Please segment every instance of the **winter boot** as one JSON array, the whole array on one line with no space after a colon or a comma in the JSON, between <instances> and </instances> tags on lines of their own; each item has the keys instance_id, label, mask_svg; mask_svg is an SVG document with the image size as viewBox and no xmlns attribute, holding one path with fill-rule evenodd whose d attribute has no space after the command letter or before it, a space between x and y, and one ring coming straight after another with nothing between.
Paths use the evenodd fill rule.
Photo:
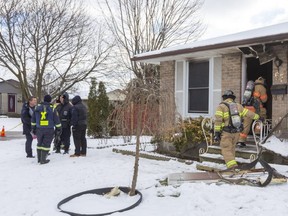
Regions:
<instances>
[{"instance_id":1,"label":"winter boot","mask_svg":"<svg viewBox=\"0 0 288 216\"><path fill-rule=\"evenodd\" d=\"M48 151L46 151L42 150L41 153L41 159L40 164L45 164L51 162L49 161L51 160L47 159Z\"/></svg>"},{"instance_id":2,"label":"winter boot","mask_svg":"<svg viewBox=\"0 0 288 216\"><path fill-rule=\"evenodd\" d=\"M37 149L37 155L38 163L40 163L41 159L41 150Z\"/></svg>"}]
</instances>

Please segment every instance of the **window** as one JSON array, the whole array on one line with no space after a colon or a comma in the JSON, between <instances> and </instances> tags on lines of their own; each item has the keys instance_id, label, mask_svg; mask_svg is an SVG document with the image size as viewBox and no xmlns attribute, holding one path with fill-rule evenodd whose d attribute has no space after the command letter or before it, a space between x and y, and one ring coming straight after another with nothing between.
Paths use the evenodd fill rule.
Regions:
<instances>
[{"instance_id":1,"label":"window","mask_svg":"<svg viewBox=\"0 0 288 216\"><path fill-rule=\"evenodd\" d=\"M206 62L189 62L189 74L188 81L189 79L188 88L188 112L191 113L203 113L207 114L209 110L209 78L209 63L208 61Z\"/></svg>"}]
</instances>

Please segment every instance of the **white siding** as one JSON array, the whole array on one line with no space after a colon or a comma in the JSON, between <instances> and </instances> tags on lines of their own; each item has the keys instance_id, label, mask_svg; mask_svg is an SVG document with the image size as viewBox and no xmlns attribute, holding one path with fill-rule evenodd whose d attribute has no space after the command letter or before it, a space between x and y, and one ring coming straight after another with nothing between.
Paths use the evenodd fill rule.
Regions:
<instances>
[{"instance_id":1,"label":"white siding","mask_svg":"<svg viewBox=\"0 0 288 216\"><path fill-rule=\"evenodd\" d=\"M184 116L184 110L187 103L184 99L185 94L184 90L185 90L184 80L185 82L184 70L185 66L184 61L177 61L175 65L175 98L176 108L176 112L182 116Z\"/></svg>"},{"instance_id":2,"label":"white siding","mask_svg":"<svg viewBox=\"0 0 288 216\"><path fill-rule=\"evenodd\" d=\"M211 104L212 105L210 108L209 112L211 116L213 116L217 107L222 100L221 96L222 76L222 61L221 57L216 57L211 59L212 67L211 66L212 71L211 76L212 80L211 84L212 88L212 98L210 98Z\"/></svg>"}]
</instances>

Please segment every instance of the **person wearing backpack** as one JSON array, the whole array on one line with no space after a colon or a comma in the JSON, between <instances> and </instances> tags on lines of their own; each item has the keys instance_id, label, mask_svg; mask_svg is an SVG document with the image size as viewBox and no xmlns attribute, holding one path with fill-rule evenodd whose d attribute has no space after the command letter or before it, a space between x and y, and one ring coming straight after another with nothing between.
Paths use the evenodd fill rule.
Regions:
<instances>
[{"instance_id":1,"label":"person wearing backpack","mask_svg":"<svg viewBox=\"0 0 288 216\"><path fill-rule=\"evenodd\" d=\"M54 135L54 126L56 129L55 128L57 134L61 134L62 131L61 124L58 113L51 103L50 103L52 99L50 95L45 95L44 97L44 101L36 106L34 113L33 113L31 121L32 131L33 134L37 135L37 153L38 163L42 164L46 164L51 160L47 160L47 156L50 150L50 148Z\"/></svg>"},{"instance_id":2,"label":"person wearing backpack","mask_svg":"<svg viewBox=\"0 0 288 216\"><path fill-rule=\"evenodd\" d=\"M214 131L214 141L219 142L220 140L221 154L223 155L227 168L232 168L237 167L237 163L235 159L235 153L236 143L238 142L240 133L243 129L243 125L242 123L244 116L255 120L259 119L259 115L245 108L240 104L234 101L236 97L232 90L226 90L222 96L223 101L219 105L216 110L215 116Z\"/></svg>"},{"instance_id":3,"label":"person wearing backpack","mask_svg":"<svg viewBox=\"0 0 288 216\"><path fill-rule=\"evenodd\" d=\"M252 111L258 114L259 116L262 121L267 118L266 117L266 108L264 107L264 103L266 103L268 98L267 96L265 84L265 79L261 77L260 77L255 80L255 81L253 85L252 94L249 100L243 100L243 101L242 105ZM251 125L253 121L253 120L248 118L244 118L243 126L243 130L240 134L239 140L238 140L237 144L240 148L244 148L246 145L245 143L248 135L250 131ZM245 92L244 94L244 99L245 97Z\"/></svg>"}]
</instances>

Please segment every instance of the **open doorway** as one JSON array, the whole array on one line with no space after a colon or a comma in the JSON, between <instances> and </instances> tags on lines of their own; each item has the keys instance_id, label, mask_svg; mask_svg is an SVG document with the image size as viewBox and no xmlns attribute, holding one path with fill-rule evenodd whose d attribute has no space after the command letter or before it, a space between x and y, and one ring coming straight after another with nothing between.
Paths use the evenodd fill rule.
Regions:
<instances>
[{"instance_id":1,"label":"open doorway","mask_svg":"<svg viewBox=\"0 0 288 216\"><path fill-rule=\"evenodd\" d=\"M255 58L256 57L246 58L247 68L246 72L247 74L247 81L250 80L251 80L255 81L258 77L262 76L266 81L266 86L268 99L266 103L263 105L266 107L267 113L267 118L270 119L272 118L272 97L270 89L271 89L272 83L272 78L273 62L272 60L264 64L260 65L259 59Z\"/></svg>"}]
</instances>

